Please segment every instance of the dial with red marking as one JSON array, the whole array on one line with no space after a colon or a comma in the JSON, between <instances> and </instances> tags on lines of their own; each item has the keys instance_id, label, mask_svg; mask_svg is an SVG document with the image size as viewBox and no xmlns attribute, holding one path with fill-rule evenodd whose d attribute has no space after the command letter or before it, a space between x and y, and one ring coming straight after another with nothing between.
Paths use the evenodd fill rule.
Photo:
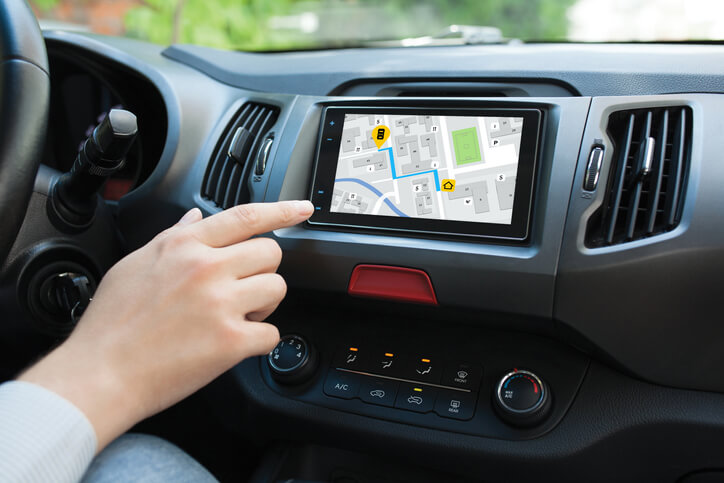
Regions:
<instances>
[{"instance_id":1,"label":"dial with red marking","mask_svg":"<svg viewBox=\"0 0 724 483\"><path fill-rule=\"evenodd\" d=\"M530 371L514 369L502 377L497 387L494 399L500 416L508 423L522 426L536 424L544 418L550 405L550 399L546 385L539 377Z\"/></svg>"}]
</instances>

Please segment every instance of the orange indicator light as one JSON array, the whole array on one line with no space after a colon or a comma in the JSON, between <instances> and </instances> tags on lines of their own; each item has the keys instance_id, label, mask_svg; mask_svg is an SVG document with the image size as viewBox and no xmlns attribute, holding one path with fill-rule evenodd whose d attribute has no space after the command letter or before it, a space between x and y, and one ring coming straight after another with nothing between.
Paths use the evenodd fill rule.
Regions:
<instances>
[{"instance_id":1,"label":"orange indicator light","mask_svg":"<svg viewBox=\"0 0 724 483\"><path fill-rule=\"evenodd\" d=\"M354 352L358 351L358 348L354 347L350 347L349 350L349 351L353 351Z\"/></svg>"},{"instance_id":2,"label":"orange indicator light","mask_svg":"<svg viewBox=\"0 0 724 483\"><path fill-rule=\"evenodd\" d=\"M421 359L422 362L429 363L431 362L430 359L422 358L424 359Z\"/></svg>"},{"instance_id":3,"label":"orange indicator light","mask_svg":"<svg viewBox=\"0 0 724 483\"><path fill-rule=\"evenodd\" d=\"M394 354L392 353L385 353L385 357L390 357L390 358L394 357Z\"/></svg>"}]
</instances>

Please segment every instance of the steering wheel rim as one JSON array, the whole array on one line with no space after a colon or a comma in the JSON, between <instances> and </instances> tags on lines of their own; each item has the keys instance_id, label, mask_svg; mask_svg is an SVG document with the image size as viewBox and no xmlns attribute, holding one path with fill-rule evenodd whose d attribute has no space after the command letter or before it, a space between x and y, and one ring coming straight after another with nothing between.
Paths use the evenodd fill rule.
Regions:
<instances>
[{"instance_id":1,"label":"steering wheel rim","mask_svg":"<svg viewBox=\"0 0 724 483\"><path fill-rule=\"evenodd\" d=\"M0 5L0 225L0 266L5 261L23 222L44 148L50 96L50 85L48 59L43 37L34 14L25 0L1 0Z\"/></svg>"}]
</instances>

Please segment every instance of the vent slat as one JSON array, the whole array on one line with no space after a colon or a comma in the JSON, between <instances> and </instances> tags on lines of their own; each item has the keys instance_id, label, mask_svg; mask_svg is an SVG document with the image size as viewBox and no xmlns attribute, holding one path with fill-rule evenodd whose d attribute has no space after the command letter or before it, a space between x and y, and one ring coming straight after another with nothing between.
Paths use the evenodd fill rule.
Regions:
<instances>
[{"instance_id":1,"label":"vent slat","mask_svg":"<svg viewBox=\"0 0 724 483\"><path fill-rule=\"evenodd\" d=\"M212 202L217 206L224 209L249 201L249 191L247 185L247 180L256 151L261 144L262 139L276 122L279 110L272 106L247 101L241 108L227 128L210 159L202 186L201 193L204 198ZM234 134L240 127L247 130L246 136L250 136L242 142L237 141L233 154L229 152Z\"/></svg>"},{"instance_id":2,"label":"vent slat","mask_svg":"<svg viewBox=\"0 0 724 483\"><path fill-rule=\"evenodd\" d=\"M692 110L688 107L662 107L614 112L609 116L608 133L613 143L612 165L609 169L608 183L598 188L606 190L604 202L589 220L586 232L586 245L592 247L614 245L655 235L671 230L679 223L684 199L684 188L688 179L691 151L691 122Z\"/></svg>"},{"instance_id":3,"label":"vent slat","mask_svg":"<svg viewBox=\"0 0 724 483\"><path fill-rule=\"evenodd\" d=\"M219 150L213 157L209 167L207 170L207 174L202 194L210 199L216 199L218 183L224 165L224 161L226 154ZM227 145L230 143L233 136L233 131L230 130L223 138L223 145Z\"/></svg>"},{"instance_id":4,"label":"vent slat","mask_svg":"<svg viewBox=\"0 0 724 483\"><path fill-rule=\"evenodd\" d=\"M231 171L233 167L232 165L233 161L229 157L225 157L222 161L223 165L220 176L217 182L217 186L215 188L215 200L217 204L221 205L224 203L220 203L216 200L223 200L225 193Z\"/></svg>"},{"instance_id":5,"label":"vent slat","mask_svg":"<svg viewBox=\"0 0 724 483\"><path fill-rule=\"evenodd\" d=\"M259 135L255 136L254 141L250 150L251 155L246 164L241 175L242 180L247 180L254 164L255 159L255 155L264 139L263 135L267 133L276 121L276 111L269 109L260 125L259 131ZM240 204L244 198L248 198L248 188L244 182L240 182L235 192L234 205Z\"/></svg>"},{"instance_id":6,"label":"vent slat","mask_svg":"<svg viewBox=\"0 0 724 483\"><path fill-rule=\"evenodd\" d=\"M252 116L251 115L249 119L246 126L249 131L256 136L260 118L261 118L264 112L264 108L260 108L256 109Z\"/></svg>"},{"instance_id":7,"label":"vent slat","mask_svg":"<svg viewBox=\"0 0 724 483\"><path fill-rule=\"evenodd\" d=\"M654 232L655 223L656 221L663 177L664 166L668 137L669 109L664 111L659 132L657 147L657 152L654 156L654 163L653 170L651 175L654 182L649 204L648 211L648 219L646 225L646 233L650 235Z\"/></svg>"},{"instance_id":8,"label":"vent slat","mask_svg":"<svg viewBox=\"0 0 724 483\"><path fill-rule=\"evenodd\" d=\"M235 127L247 127L249 123L249 120L253 118L259 108L259 106L251 104L246 104L244 107Z\"/></svg>"},{"instance_id":9,"label":"vent slat","mask_svg":"<svg viewBox=\"0 0 724 483\"><path fill-rule=\"evenodd\" d=\"M633 133L635 117L632 113L629 119L628 128L624 145L625 147L621 154L621 158L618 163L614 188L614 203L610 213L610 219L606 236L606 242L610 244L612 242L619 212L624 186L625 173L627 166Z\"/></svg>"},{"instance_id":10,"label":"vent slat","mask_svg":"<svg viewBox=\"0 0 724 483\"><path fill-rule=\"evenodd\" d=\"M648 140L651 134L652 114L650 110L646 115L645 127L642 131L638 150L634 158L635 166L631 173L631 179L630 181L633 185L633 195L629 201L629 207L626 220L626 231L625 238L629 240L633 239L638 215L638 211L641 198L643 180L641 174L645 160L649 152L647 139Z\"/></svg>"},{"instance_id":11,"label":"vent slat","mask_svg":"<svg viewBox=\"0 0 724 483\"><path fill-rule=\"evenodd\" d=\"M674 146L672 146L672 160L670 164L669 182L667 183L668 195L665 207L666 225L672 228L678 221L678 211L679 199L682 182L682 168L686 154L686 135L687 129L685 112L683 109L680 114L679 121L674 136ZM673 156L677 156L674 160Z\"/></svg>"},{"instance_id":12,"label":"vent slat","mask_svg":"<svg viewBox=\"0 0 724 483\"><path fill-rule=\"evenodd\" d=\"M240 184L241 170L239 167L238 163L234 163L229 180L228 187L226 191L222 205L222 208L226 209L232 206L235 198L234 196L237 190L238 185Z\"/></svg>"},{"instance_id":13,"label":"vent slat","mask_svg":"<svg viewBox=\"0 0 724 483\"><path fill-rule=\"evenodd\" d=\"M637 181L634 191L633 195L631 198L631 207L627 210L626 227L626 232L625 236L626 240L632 240L634 237L634 233L636 221L638 218L639 205L641 197L641 183Z\"/></svg>"},{"instance_id":14,"label":"vent slat","mask_svg":"<svg viewBox=\"0 0 724 483\"><path fill-rule=\"evenodd\" d=\"M213 199L215 195L217 183L220 176L221 170L224 164L215 160L211 164L207 175L202 194L206 197Z\"/></svg>"}]
</instances>

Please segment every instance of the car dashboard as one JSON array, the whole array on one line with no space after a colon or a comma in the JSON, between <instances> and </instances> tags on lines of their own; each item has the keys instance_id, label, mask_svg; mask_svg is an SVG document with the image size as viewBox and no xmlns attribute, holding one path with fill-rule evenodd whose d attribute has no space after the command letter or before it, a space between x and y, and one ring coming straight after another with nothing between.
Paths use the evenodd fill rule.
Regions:
<instances>
[{"instance_id":1,"label":"car dashboard","mask_svg":"<svg viewBox=\"0 0 724 483\"><path fill-rule=\"evenodd\" d=\"M193 206L210 215L240 203L310 198L320 212L329 209L329 179L316 178L326 141L338 148L345 133L329 124L333 112L370 114L369 129L380 125L373 113L425 115L540 113L532 131L530 188L514 194L531 201L520 208L521 236L469 236L469 228L406 230L390 221L358 223L308 223L270 233L285 253L279 270L289 285L289 297L269 320L279 327L283 342L267 357L247 359L202 391L216 425L260 447L285 441L285 451L266 455L255 479L350 477L359 481L685 481L724 477L724 385L723 326L717 304L724 265L724 213L721 209L724 166L720 161L724 104L724 70L721 45L613 44L548 44L330 50L280 53L227 52L189 45L159 47L132 40L46 30L53 83L48 167L63 169L61 159L75 147L71 139L103 109L120 103L138 114L140 137L132 163L107 197L123 242L95 259L91 249L84 255L100 276L118 255L140 247ZM59 234L55 238L82 251L95 239ZM87 79L61 85L55 73Z\"/></svg>"}]
</instances>

